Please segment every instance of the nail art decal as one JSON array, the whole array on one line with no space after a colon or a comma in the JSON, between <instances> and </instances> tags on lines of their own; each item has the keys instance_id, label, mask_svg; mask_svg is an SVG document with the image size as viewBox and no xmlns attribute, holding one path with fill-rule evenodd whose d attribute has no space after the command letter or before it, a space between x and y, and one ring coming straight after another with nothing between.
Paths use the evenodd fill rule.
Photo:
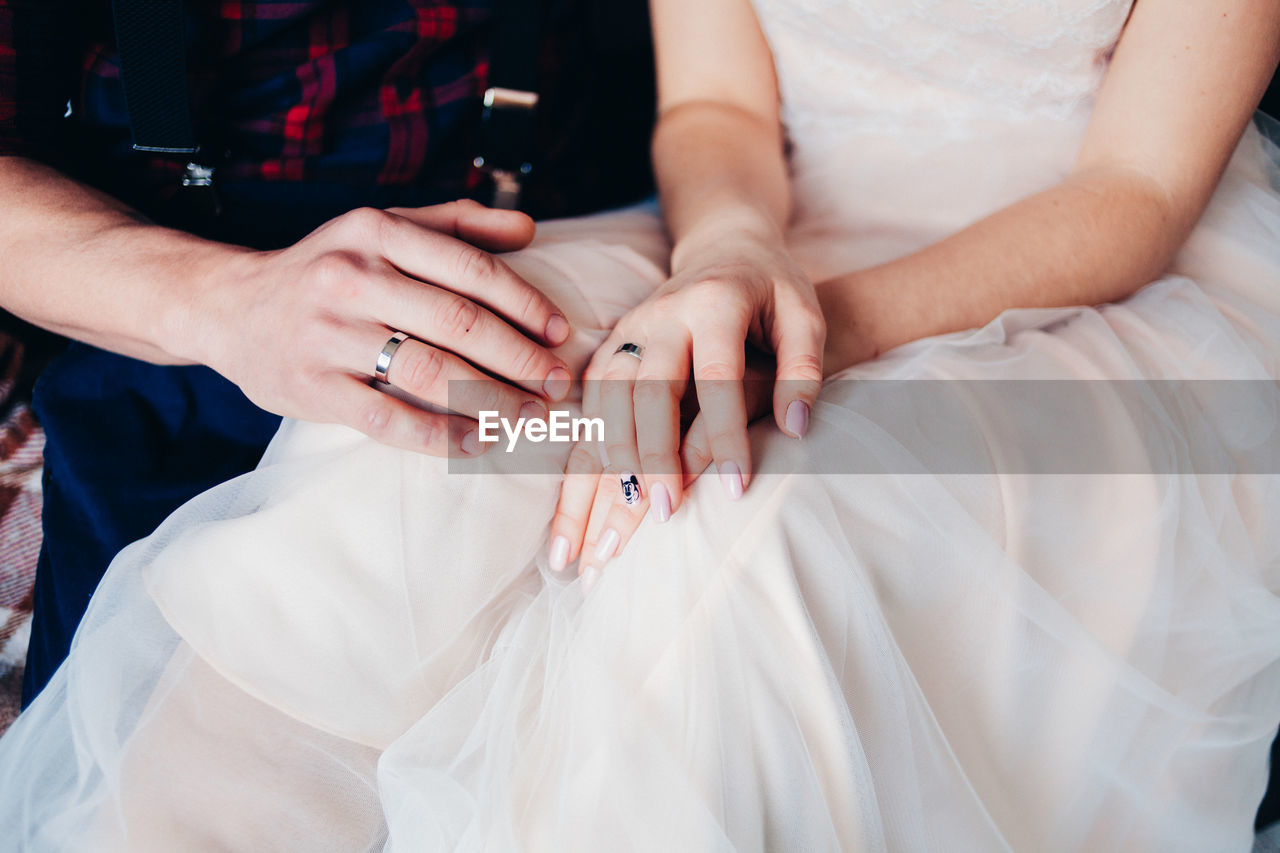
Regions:
<instances>
[{"instance_id":1,"label":"nail art decal","mask_svg":"<svg viewBox=\"0 0 1280 853\"><path fill-rule=\"evenodd\" d=\"M639 503L642 498L640 483L636 475L628 470L621 473L621 487L625 503L629 506Z\"/></svg>"}]
</instances>

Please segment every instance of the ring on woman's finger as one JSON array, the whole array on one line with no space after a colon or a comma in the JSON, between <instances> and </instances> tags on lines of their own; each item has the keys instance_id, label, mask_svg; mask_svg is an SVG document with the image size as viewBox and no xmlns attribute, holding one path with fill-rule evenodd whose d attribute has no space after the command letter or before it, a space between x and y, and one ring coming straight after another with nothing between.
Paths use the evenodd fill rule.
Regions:
<instances>
[{"instance_id":1,"label":"ring on woman's finger","mask_svg":"<svg viewBox=\"0 0 1280 853\"><path fill-rule=\"evenodd\" d=\"M374 375L375 379L384 383L388 383L388 372L393 358L400 345L410 337L406 332L395 331L380 351L375 364Z\"/></svg>"},{"instance_id":2,"label":"ring on woman's finger","mask_svg":"<svg viewBox=\"0 0 1280 853\"><path fill-rule=\"evenodd\" d=\"M625 342L618 347L615 351L615 355L624 353L632 356L639 360L643 360L644 347L638 344L629 342Z\"/></svg>"}]
</instances>

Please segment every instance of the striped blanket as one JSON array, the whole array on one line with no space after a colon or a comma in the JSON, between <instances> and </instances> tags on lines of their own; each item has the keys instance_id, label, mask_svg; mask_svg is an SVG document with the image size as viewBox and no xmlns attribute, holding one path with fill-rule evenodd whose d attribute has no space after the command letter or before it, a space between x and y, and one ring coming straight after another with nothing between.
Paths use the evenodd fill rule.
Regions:
<instances>
[{"instance_id":1,"label":"striped blanket","mask_svg":"<svg viewBox=\"0 0 1280 853\"><path fill-rule=\"evenodd\" d=\"M13 400L22 354L21 345L0 336L0 732L4 731L16 716L19 704L20 688L31 619L32 589L40 543L41 477L44 436L25 401Z\"/></svg>"}]
</instances>

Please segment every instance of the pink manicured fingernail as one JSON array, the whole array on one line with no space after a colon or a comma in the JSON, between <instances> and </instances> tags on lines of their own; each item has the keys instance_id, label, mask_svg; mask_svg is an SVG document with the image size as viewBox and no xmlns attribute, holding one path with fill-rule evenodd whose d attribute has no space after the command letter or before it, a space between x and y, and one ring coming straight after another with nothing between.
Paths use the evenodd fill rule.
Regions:
<instances>
[{"instance_id":1,"label":"pink manicured fingernail","mask_svg":"<svg viewBox=\"0 0 1280 853\"><path fill-rule=\"evenodd\" d=\"M743 478L740 467L736 463L729 461L719 466L720 479L729 497L733 500L738 500L743 495L744 489Z\"/></svg>"},{"instance_id":2,"label":"pink manicured fingernail","mask_svg":"<svg viewBox=\"0 0 1280 853\"><path fill-rule=\"evenodd\" d=\"M519 411L519 417L526 420L545 420L547 416L547 411L541 404L531 401L527 401L521 407Z\"/></svg>"},{"instance_id":3,"label":"pink manicured fingernail","mask_svg":"<svg viewBox=\"0 0 1280 853\"><path fill-rule=\"evenodd\" d=\"M651 506L651 512L659 523L665 523L671 516L671 499L668 491L663 483L659 482L653 485L650 498Z\"/></svg>"},{"instance_id":4,"label":"pink manicured fingernail","mask_svg":"<svg viewBox=\"0 0 1280 853\"><path fill-rule=\"evenodd\" d=\"M808 430L810 415L810 407L802 401L797 400L788 405L785 420L787 430L798 438L803 438Z\"/></svg>"},{"instance_id":5,"label":"pink manicured fingernail","mask_svg":"<svg viewBox=\"0 0 1280 853\"><path fill-rule=\"evenodd\" d=\"M566 537L562 536L556 536L553 540L549 552L549 564L552 571L558 573L564 571L568 563L570 548L570 544Z\"/></svg>"},{"instance_id":6,"label":"pink manicured fingernail","mask_svg":"<svg viewBox=\"0 0 1280 853\"><path fill-rule=\"evenodd\" d=\"M477 455L481 452L483 448L479 439L478 432L473 430L466 433L460 442L460 446L463 453L470 456Z\"/></svg>"},{"instance_id":7,"label":"pink manicured fingernail","mask_svg":"<svg viewBox=\"0 0 1280 853\"><path fill-rule=\"evenodd\" d=\"M570 330L570 326L565 318L558 314L553 314L549 320L545 328L545 338L554 345L558 345L564 342L568 338Z\"/></svg>"},{"instance_id":8,"label":"pink manicured fingernail","mask_svg":"<svg viewBox=\"0 0 1280 853\"><path fill-rule=\"evenodd\" d=\"M584 597L593 588L598 581L601 575L599 568L592 566L587 568L582 577L582 588Z\"/></svg>"},{"instance_id":9,"label":"pink manicured fingernail","mask_svg":"<svg viewBox=\"0 0 1280 853\"><path fill-rule=\"evenodd\" d=\"M620 537L616 529L608 528L596 545L595 554L596 559L603 561L610 559L613 555L620 541Z\"/></svg>"},{"instance_id":10,"label":"pink manicured fingernail","mask_svg":"<svg viewBox=\"0 0 1280 853\"><path fill-rule=\"evenodd\" d=\"M551 399L556 400L562 399L569 392L571 381L570 373L562 367L555 367L549 373L543 384L544 393Z\"/></svg>"}]
</instances>

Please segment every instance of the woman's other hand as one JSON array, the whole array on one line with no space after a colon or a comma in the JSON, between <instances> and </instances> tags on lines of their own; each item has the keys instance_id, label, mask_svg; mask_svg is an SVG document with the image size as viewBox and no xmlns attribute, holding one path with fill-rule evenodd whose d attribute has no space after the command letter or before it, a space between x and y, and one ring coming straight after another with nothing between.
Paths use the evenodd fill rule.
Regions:
<instances>
[{"instance_id":1,"label":"woman's other hand","mask_svg":"<svg viewBox=\"0 0 1280 853\"><path fill-rule=\"evenodd\" d=\"M641 493L639 501L630 504L621 489L620 477L611 465L606 471L595 442L577 444L570 457L560 499L552 526L550 566L559 573L574 559L580 558L578 572L587 591L598 579L603 566L620 553L647 515L661 524L669 517L668 507L655 505L648 494ZM682 493L711 466L715 459L710 422L704 409L694 414L679 446L680 481ZM769 414L776 371L774 360L752 350L747 356L745 377L741 382L748 421L754 421ZM726 472L720 471L720 479L724 484Z\"/></svg>"}]
</instances>

